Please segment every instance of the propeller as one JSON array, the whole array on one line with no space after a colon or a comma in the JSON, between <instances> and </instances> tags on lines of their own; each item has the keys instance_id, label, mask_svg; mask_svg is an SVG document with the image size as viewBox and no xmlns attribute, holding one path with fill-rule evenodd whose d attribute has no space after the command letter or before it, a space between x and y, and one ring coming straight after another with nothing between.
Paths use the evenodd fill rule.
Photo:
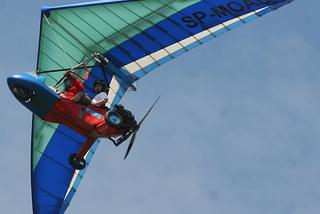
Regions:
<instances>
[{"instance_id":1,"label":"propeller","mask_svg":"<svg viewBox=\"0 0 320 214\"><path fill-rule=\"evenodd\" d=\"M125 155L124 158L125 159L126 159L135 141L137 133L140 128L141 125L149 114L160 98L160 95L153 104L148 111L137 125L133 128L132 132L132 136L129 144Z\"/></svg>"}]
</instances>

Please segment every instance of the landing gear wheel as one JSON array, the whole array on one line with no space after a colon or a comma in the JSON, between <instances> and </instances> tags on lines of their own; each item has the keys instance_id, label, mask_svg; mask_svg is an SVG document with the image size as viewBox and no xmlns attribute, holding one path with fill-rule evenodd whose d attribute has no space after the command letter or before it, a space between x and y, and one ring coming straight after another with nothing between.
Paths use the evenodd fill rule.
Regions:
<instances>
[{"instance_id":1,"label":"landing gear wheel","mask_svg":"<svg viewBox=\"0 0 320 214\"><path fill-rule=\"evenodd\" d=\"M80 159L77 158L77 154L75 153L69 156L69 164L74 168L78 170L81 170L85 168L86 166L86 162L84 158Z\"/></svg>"},{"instance_id":2,"label":"landing gear wheel","mask_svg":"<svg viewBox=\"0 0 320 214\"><path fill-rule=\"evenodd\" d=\"M24 102L30 102L34 94L34 92L33 91L23 87L19 85L14 85L12 89L13 94L20 100Z\"/></svg>"},{"instance_id":3,"label":"landing gear wheel","mask_svg":"<svg viewBox=\"0 0 320 214\"><path fill-rule=\"evenodd\" d=\"M110 126L113 127L117 128L121 127L121 126L123 123L123 118L118 112L114 111L110 111L105 114L105 119Z\"/></svg>"}]
</instances>

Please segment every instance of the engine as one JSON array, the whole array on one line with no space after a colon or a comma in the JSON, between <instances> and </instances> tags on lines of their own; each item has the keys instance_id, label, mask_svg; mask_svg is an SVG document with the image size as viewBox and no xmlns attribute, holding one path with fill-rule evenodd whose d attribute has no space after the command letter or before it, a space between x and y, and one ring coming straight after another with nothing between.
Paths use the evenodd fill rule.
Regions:
<instances>
[{"instance_id":1,"label":"engine","mask_svg":"<svg viewBox=\"0 0 320 214\"><path fill-rule=\"evenodd\" d=\"M115 128L117 128L124 129L128 131L137 125L137 120L136 122L135 117L129 110L125 109L122 105L115 105L113 110L109 111L105 114L105 118L108 124L109 125Z\"/></svg>"}]
</instances>

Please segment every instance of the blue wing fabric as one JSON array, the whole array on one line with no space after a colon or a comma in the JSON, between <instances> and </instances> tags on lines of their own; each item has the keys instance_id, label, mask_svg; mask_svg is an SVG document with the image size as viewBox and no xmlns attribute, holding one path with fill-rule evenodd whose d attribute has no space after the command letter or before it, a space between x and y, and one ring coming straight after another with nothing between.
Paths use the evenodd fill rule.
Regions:
<instances>
[{"instance_id":1,"label":"blue wing fabric","mask_svg":"<svg viewBox=\"0 0 320 214\"><path fill-rule=\"evenodd\" d=\"M270 12L292 1L292 0L222 0L203 0L189 6L173 14L160 22L155 23L149 28L127 40L121 44L105 53L105 55L115 63L119 67L123 67L133 75L136 81L157 67L202 44L232 29ZM164 5L169 9L171 5ZM141 1L141 6L144 7L143 1ZM150 20L145 20L151 22Z\"/></svg>"},{"instance_id":2,"label":"blue wing fabric","mask_svg":"<svg viewBox=\"0 0 320 214\"><path fill-rule=\"evenodd\" d=\"M72 198L75 193L77 188L85 173L86 169L81 171L75 170L69 165L68 160L70 154L75 153L79 151L85 139L85 138L63 125L59 125L52 136L46 148L42 153L36 168L32 171L32 187L33 207L34 213L40 214L53 213L63 213L69 205ZM86 160L89 164L96 149L99 143L97 140L86 156Z\"/></svg>"}]
</instances>

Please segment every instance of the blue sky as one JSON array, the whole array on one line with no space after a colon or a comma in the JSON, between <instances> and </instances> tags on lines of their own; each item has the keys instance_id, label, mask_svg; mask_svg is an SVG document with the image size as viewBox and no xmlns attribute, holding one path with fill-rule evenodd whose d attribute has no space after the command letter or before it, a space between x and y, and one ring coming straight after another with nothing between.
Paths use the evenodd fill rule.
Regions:
<instances>
[{"instance_id":1,"label":"blue sky","mask_svg":"<svg viewBox=\"0 0 320 214\"><path fill-rule=\"evenodd\" d=\"M144 213L189 214L199 213L252 214L317 214L320 209L319 165L320 161L320 94L320 43L318 39L320 34L318 9L320 2L313 0L306 1L296 0L292 4L230 32L164 65L137 83L138 92L127 94L122 102L140 118L157 96L161 96L160 102L139 132L136 144L126 162L122 160L126 147L115 148L110 142L102 143L67 213L123 213L140 214ZM1 171L0 186L1 213L32 213L30 186L30 150L31 114L10 95L6 82L7 76L24 71L31 71L35 69L39 28L40 6L80 2L85 1L39 1L2 0L0 4L1 50L0 94L2 106L0 113L1 146L0 155L0 167Z\"/></svg>"}]
</instances>

